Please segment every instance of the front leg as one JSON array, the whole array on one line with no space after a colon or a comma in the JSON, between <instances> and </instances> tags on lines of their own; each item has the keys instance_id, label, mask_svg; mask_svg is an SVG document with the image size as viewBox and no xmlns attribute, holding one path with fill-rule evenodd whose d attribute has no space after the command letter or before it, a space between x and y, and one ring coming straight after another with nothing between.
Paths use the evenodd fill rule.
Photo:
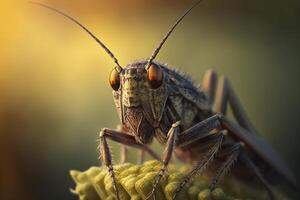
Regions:
<instances>
[{"instance_id":1,"label":"front leg","mask_svg":"<svg viewBox=\"0 0 300 200\"><path fill-rule=\"evenodd\" d=\"M192 178L197 175L201 174L204 169L211 163L221 148L222 143L224 138L227 133L227 131L226 130L222 130L222 131L210 134L209 136L203 137L207 139L208 140L200 144L203 146L205 146L207 145L211 146L212 143L213 145L210 149L199 161L195 167L184 179L179 185L173 195L172 200L175 200L177 196L179 193L187 183L189 183Z\"/></svg>"},{"instance_id":2,"label":"front leg","mask_svg":"<svg viewBox=\"0 0 300 200\"><path fill-rule=\"evenodd\" d=\"M120 200L119 193L116 183L116 179L113 167L110 150L107 142L107 138L124 145L134 147L140 149L142 149L147 152L155 158L159 160L159 158L157 154L151 150L148 146L143 144L137 143L134 137L125 133L105 128L100 131L100 144L99 146L101 155L100 156L101 159L104 165L107 167L112 180L113 187L116 193L117 199Z\"/></svg>"},{"instance_id":3,"label":"front leg","mask_svg":"<svg viewBox=\"0 0 300 200\"><path fill-rule=\"evenodd\" d=\"M100 133L100 150L101 154L100 156L103 163L108 169L110 176L111 176L112 184L116 194L117 200L120 200L118 188L116 184L116 179L112 163L111 154L109 149L108 144L106 140L105 133L106 129L103 129Z\"/></svg>"},{"instance_id":4,"label":"front leg","mask_svg":"<svg viewBox=\"0 0 300 200\"><path fill-rule=\"evenodd\" d=\"M167 135L167 141L165 149L163 153L163 164L154 182L151 193L150 194L146 199L152 198L155 199L155 191L161 179L164 175L167 169L167 167L171 159L173 151L176 145L179 132L179 129L180 121L178 121L173 124L172 125Z\"/></svg>"}]
</instances>

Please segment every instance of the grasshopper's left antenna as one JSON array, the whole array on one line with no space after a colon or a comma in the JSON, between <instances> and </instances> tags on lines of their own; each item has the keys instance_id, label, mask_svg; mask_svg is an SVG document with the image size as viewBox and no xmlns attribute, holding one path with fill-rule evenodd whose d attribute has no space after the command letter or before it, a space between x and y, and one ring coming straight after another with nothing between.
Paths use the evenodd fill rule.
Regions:
<instances>
[{"instance_id":1,"label":"grasshopper's left antenna","mask_svg":"<svg viewBox=\"0 0 300 200\"><path fill-rule=\"evenodd\" d=\"M94 34L78 21L72 17L59 10L44 4L37 2L29 1L29 3L33 4L46 8L55 12L69 19L73 22L79 26L87 32L109 55L114 61L117 66L116 65L116 70L119 72L121 72L123 68L120 65L117 58L114 55L108 48L108 47L97 38Z\"/></svg>"},{"instance_id":2,"label":"grasshopper's left antenna","mask_svg":"<svg viewBox=\"0 0 300 200\"><path fill-rule=\"evenodd\" d=\"M204 0L200 0L198 1L194 4L180 17L179 17L175 23L170 29L162 40L159 44L157 48L155 50L152 55L148 60L148 62L145 68L146 68L146 70L148 69L150 65L157 55L165 42L176 27L190 11L194 8L201 2Z\"/></svg>"}]
</instances>

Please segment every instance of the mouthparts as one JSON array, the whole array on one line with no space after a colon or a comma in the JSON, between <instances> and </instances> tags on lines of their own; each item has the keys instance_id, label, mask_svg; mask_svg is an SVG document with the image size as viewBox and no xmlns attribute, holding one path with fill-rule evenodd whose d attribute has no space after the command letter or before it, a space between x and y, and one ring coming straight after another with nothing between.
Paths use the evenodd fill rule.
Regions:
<instances>
[{"instance_id":1,"label":"mouthparts","mask_svg":"<svg viewBox=\"0 0 300 200\"><path fill-rule=\"evenodd\" d=\"M125 107L125 111L124 114L125 124L134 135L137 141L140 143L146 144L150 142L154 134L155 129L153 127L149 122L144 115L143 109L140 107Z\"/></svg>"}]
</instances>

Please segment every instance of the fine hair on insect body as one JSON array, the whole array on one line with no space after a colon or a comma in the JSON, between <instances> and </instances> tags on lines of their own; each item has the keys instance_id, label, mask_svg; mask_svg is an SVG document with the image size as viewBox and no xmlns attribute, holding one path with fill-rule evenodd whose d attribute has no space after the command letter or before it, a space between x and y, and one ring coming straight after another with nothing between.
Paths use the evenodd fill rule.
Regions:
<instances>
[{"instance_id":1,"label":"fine hair on insect body","mask_svg":"<svg viewBox=\"0 0 300 200\"><path fill-rule=\"evenodd\" d=\"M124 68L120 65L118 60L108 47L90 31L75 19L59 10L37 2L30 2L51 10L66 17L86 31L106 52L113 59L115 66L109 76L109 82L113 90L113 96L118 115L121 123L117 130L103 128L100 132L100 142L99 146L102 164L108 168L112 183L117 199L120 200L118 187L107 139L117 142L121 144L121 162L125 162L127 158L127 147L133 147L139 149L141 157L139 161L143 162L144 153L148 153L154 158L162 161L162 166L153 183L153 187L147 199L155 198L155 191L166 171L173 154L183 162L192 164L195 166L182 181L171 199L175 199L185 185L189 183L192 178L206 171L212 176L210 188L211 192L215 189L221 178L231 170L233 176L246 182L254 176L267 191L271 200L275 198L273 185L280 181L285 183L291 187L297 187L298 184L295 177L286 164L271 147L268 143L258 136L254 127L247 116L227 77L221 76L218 80L217 73L213 70L206 70L200 87L195 85L186 75L168 66L154 60L171 34L188 13L203 1L199 0L180 16L168 31L152 54L148 59L128 64ZM153 151L149 145L154 138L165 147L162 158ZM226 116L226 110L230 105L235 121L233 121ZM218 92L216 88L217 82L220 86Z\"/></svg>"}]
</instances>

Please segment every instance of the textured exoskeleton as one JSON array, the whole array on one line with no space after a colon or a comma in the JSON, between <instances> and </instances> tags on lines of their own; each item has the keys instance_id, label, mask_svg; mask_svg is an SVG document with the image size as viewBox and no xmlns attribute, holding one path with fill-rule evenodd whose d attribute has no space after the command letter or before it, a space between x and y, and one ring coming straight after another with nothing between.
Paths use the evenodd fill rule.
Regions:
<instances>
[{"instance_id":1,"label":"textured exoskeleton","mask_svg":"<svg viewBox=\"0 0 300 200\"><path fill-rule=\"evenodd\" d=\"M193 8L201 2L200 0L184 13L171 28L155 50L151 57L147 60L132 63L123 68L110 50L95 36L86 28L73 18L56 9L42 4L38 4L65 16L81 27L100 44L103 49L112 57L116 65L112 71L109 78L113 91L113 96L121 124L118 130L103 128L100 133L100 147L102 163L108 167L116 194L116 198L120 199L110 152L107 142L107 138L122 144L122 162L126 161L127 146L140 148L142 162L145 151L156 159L160 159L158 155L148 147L154 137L165 147L162 159L163 164L153 184L153 189L148 198L155 197L155 190L166 170L173 153L181 160L195 165L194 169L186 176L174 194L173 200L193 176L200 174L209 165L208 171L212 177L210 189L214 190L221 177L232 168L232 175L251 183L252 177L256 176L269 193L270 199L275 198L269 181L275 177L285 181L295 186L297 182L288 167L264 140L258 137L254 128L247 117L237 97L228 80L222 76L219 81L219 89L216 96L217 75L213 70L209 70L205 73L201 86L197 86L184 74L172 68L154 61L164 43L178 24ZM232 121L226 117L226 109L229 103L236 121ZM238 163L233 168L234 162Z\"/></svg>"}]
</instances>

